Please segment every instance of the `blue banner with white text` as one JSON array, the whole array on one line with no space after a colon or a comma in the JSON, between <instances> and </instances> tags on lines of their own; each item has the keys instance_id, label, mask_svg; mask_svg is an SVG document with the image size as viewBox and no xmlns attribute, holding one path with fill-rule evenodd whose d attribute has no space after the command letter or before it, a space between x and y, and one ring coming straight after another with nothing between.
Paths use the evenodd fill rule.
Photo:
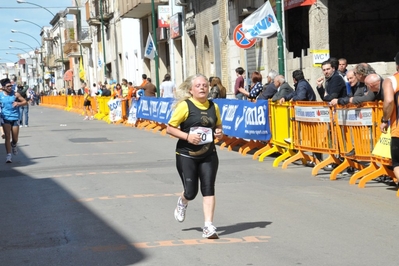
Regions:
<instances>
[{"instance_id":1,"label":"blue banner with white text","mask_svg":"<svg viewBox=\"0 0 399 266\"><path fill-rule=\"evenodd\" d=\"M171 116L172 111L172 107L174 100L173 98L167 98L145 97L144 96L139 98L137 109L137 118L147 119L161 123L167 124Z\"/></svg>"},{"instance_id":2,"label":"blue banner with white text","mask_svg":"<svg viewBox=\"0 0 399 266\"><path fill-rule=\"evenodd\" d=\"M267 141L271 139L268 105L268 100L258 100L255 103L243 100L227 99L215 99L214 102L218 104L220 110L222 122L223 133L231 137L254 140Z\"/></svg>"},{"instance_id":3,"label":"blue banner with white text","mask_svg":"<svg viewBox=\"0 0 399 266\"><path fill-rule=\"evenodd\" d=\"M268 106L268 100L259 100L255 103L243 100L227 99L215 99L214 102L219 106L222 123L223 131L227 136L239 138L264 141L268 141L271 137ZM174 98L139 97L137 111L137 118L145 119L167 124L172 114L172 106L174 102Z\"/></svg>"}]
</instances>

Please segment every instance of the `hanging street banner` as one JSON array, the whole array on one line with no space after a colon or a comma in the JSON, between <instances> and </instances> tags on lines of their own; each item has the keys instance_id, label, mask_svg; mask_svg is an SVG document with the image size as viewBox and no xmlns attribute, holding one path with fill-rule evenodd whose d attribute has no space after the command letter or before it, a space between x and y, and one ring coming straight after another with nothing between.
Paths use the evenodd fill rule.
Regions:
<instances>
[{"instance_id":1,"label":"hanging street banner","mask_svg":"<svg viewBox=\"0 0 399 266\"><path fill-rule=\"evenodd\" d=\"M153 59L154 59L156 54L156 50L155 45L152 38L151 34L150 32L147 39L146 46L144 52L144 56L152 60Z\"/></svg>"},{"instance_id":2,"label":"hanging street banner","mask_svg":"<svg viewBox=\"0 0 399 266\"><path fill-rule=\"evenodd\" d=\"M249 16L243 20L242 25L243 32L245 33L245 37L249 40L256 38L266 38L271 36L277 32L281 32L281 30L269 1L264 4L253 13Z\"/></svg>"}]
</instances>

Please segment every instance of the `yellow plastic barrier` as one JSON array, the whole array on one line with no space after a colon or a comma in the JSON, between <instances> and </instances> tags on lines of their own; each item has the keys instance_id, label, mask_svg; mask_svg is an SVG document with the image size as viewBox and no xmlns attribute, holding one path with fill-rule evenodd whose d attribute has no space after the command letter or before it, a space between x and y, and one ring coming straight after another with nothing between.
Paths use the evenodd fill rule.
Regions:
<instances>
[{"instance_id":1,"label":"yellow plastic barrier","mask_svg":"<svg viewBox=\"0 0 399 266\"><path fill-rule=\"evenodd\" d=\"M281 154L273 162L273 167L278 167L279 163L290 157L294 155L295 153L292 142L290 143L285 142L284 139L288 138L292 138L292 120L293 112L292 103L288 102L281 105L280 104L269 101L270 126L272 136L270 141L265 147L261 149L263 151L259 155L259 161L263 161L265 157L277 152ZM253 156L258 155L256 152Z\"/></svg>"}]
</instances>

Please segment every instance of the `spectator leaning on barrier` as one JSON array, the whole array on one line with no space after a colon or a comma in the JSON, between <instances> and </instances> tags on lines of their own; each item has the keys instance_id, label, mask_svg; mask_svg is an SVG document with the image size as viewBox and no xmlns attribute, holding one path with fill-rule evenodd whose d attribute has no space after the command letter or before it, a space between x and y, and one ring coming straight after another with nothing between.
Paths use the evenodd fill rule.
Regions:
<instances>
[{"instance_id":1,"label":"spectator leaning on barrier","mask_svg":"<svg viewBox=\"0 0 399 266\"><path fill-rule=\"evenodd\" d=\"M274 102L278 101L285 96L288 95L294 91L292 87L285 81L285 77L282 75L277 75L274 79L274 84L277 89L277 91L272 98L273 103Z\"/></svg>"},{"instance_id":2,"label":"spectator leaning on barrier","mask_svg":"<svg viewBox=\"0 0 399 266\"><path fill-rule=\"evenodd\" d=\"M369 98L371 99L372 97L373 99L369 101L383 101L384 99L384 95L383 90L384 92L382 85L384 80L380 75L376 74L369 74L365 79L365 84L369 92L368 94L372 95L373 96Z\"/></svg>"},{"instance_id":3,"label":"spectator leaning on barrier","mask_svg":"<svg viewBox=\"0 0 399 266\"><path fill-rule=\"evenodd\" d=\"M149 97L156 97L157 89L155 85L152 82L151 78L147 78L147 82L142 89L144 90L144 96Z\"/></svg>"},{"instance_id":4,"label":"spectator leaning on barrier","mask_svg":"<svg viewBox=\"0 0 399 266\"><path fill-rule=\"evenodd\" d=\"M372 74L376 74L375 70L368 64L363 62L356 65L354 69L355 74L359 82L364 83L367 76L368 75Z\"/></svg>"},{"instance_id":5,"label":"spectator leaning on barrier","mask_svg":"<svg viewBox=\"0 0 399 266\"><path fill-rule=\"evenodd\" d=\"M203 75L197 74L186 79L179 87L177 91L177 98L178 102L167 127L167 133L179 139L176 148L176 166L183 185L183 191L178 200L174 213L175 219L179 222L184 222L186 211L189 201L194 200L198 192L198 186L200 182L201 193L203 197L203 204L204 224L202 237L210 239L215 239L219 237L213 224L215 205L215 183L219 162L215 145L214 138L221 139L223 136L220 113L218 105L212 101L208 101L209 87L209 82Z\"/></svg>"},{"instance_id":6,"label":"spectator leaning on barrier","mask_svg":"<svg viewBox=\"0 0 399 266\"><path fill-rule=\"evenodd\" d=\"M316 101L316 96L314 91L310 84L305 80L303 72L300 70L295 70L292 75L293 77L295 91L294 91L287 95L282 97L279 102L281 104L285 102L290 100L295 101Z\"/></svg>"},{"instance_id":7,"label":"spectator leaning on barrier","mask_svg":"<svg viewBox=\"0 0 399 266\"><path fill-rule=\"evenodd\" d=\"M136 86L137 89L141 89L148 83L147 76L146 74L142 74L142 83L138 86Z\"/></svg>"},{"instance_id":8,"label":"spectator leaning on barrier","mask_svg":"<svg viewBox=\"0 0 399 266\"><path fill-rule=\"evenodd\" d=\"M349 70L346 75L350 86L350 92L346 96L339 98L332 99L329 104L334 106L338 104L341 105L346 105L350 103L358 104L361 102L359 98L359 97L363 96L365 91L367 91L365 86L364 84L359 82L355 75L354 70Z\"/></svg>"},{"instance_id":9,"label":"spectator leaning on barrier","mask_svg":"<svg viewBox=\"0 0 399 266\"><path fill-rule=\"evenodd\" d=\"M239 90L243 95L247 96L249 100L256 100L256 99L261 92L263 88L262 83L262 76L259 72L255 71L256 72L253 72L251 76L252 86L250 90L250 92L246 91L244 88L240 88Z\"/></svg>"},{"instance_id":10,"label":"spectator leaning on barrier","mask_svg":"<svg viewBox=\"0 0 399 266\"><path fill-rule=\"evenodd\" d=\"M396 178L399 179L399 99L397 96L399 93L399 52L395 55L396 69L397 71L394 75L387 78L383 81L384 98L383 107L383 116L381 120L380 128L383 133L387 133L388 128L390 125L391 135L391 142L390 146L391 150L392 167Z\"/></svg>"},{"instance_id":11,"label":"spectator leaning on barrier","mask_svg":"<svg viewBox=\"0 0 399 266\"><path fill-rule=\"evenodd\" d=\"M121 84L117 83L113 92L112 93L111 97L115 99L117 98L121 98L123 97L122 94L122 89Z\"/></svg>"},{"instance_id":12,"label":"spectator leaning on barrier","mask_svg":"<svg viewBox=\"0 0 399 266\"><path fill-rule=\"evenodd\" d=\"M279 101L280 105L286 101L292 100L293 101L316 101L316 96L314 91L310 84L305 80L303 72L300 70L295 70L292 75L294 83L295 91L294 91L289 94L282 97ZM315 152L314 156L316 156L320 161L321 159L321 154L317 153L317 155ZM289 138L287 138L283 140L288 143L291 143L292 140ZM315 164L312 162L308 162L307 165L313 167Z\"/></svg>"},{"instance_id":13,"label":"spectator leaning on barrier","mask_svg":"<svg viewBox=\"0 0 399 266\"><path fill-rule=\"evenodd\" d=\"M86 86L86 83L82 83L80 88L79 89L77 93L77 95L84 95L84 91Z\"/></svg>"},{"instance_id":14,"label":"spectator leaning on barrier","mask_svg":"<svg viewBox=\"0 0 399 266\"><path fill-rule=\"evenodd\" d=\"M259 94L258 99L262 99L266 100L270 99L274 96L277 91L277 87L275 86L274 81L275 77L279 74L276 71L272 70L268 73L267 79L267 83L263 86L262 92Z\"/></svg>"},{"instance_id":15,"label":"spectator leaning on barrier","mask_svg":"<svg viewBox=\"0 0 399 266\"><path fill-rule=\"evenodd\" d=\"M127 96L129 88L128 87L128 83L127 79L123 78L122 81L121 88L122 86L122 96L125 97Z\"/></svg>"},{"instance_id":16,"label":"spectator leaning on barrier","mask_svg":"<svg viewBox=\"0 0 399 266\"><path fill-rule=\"evenodd\" d=\"M330 102L333 99L345 97L347 95L347 91L345 82L342 76L337 72L335 67L334 67L336 63L333 63L329 60L322 62L323 76L317 79L317 90L322 100ZM324 87L323 85L324 82Z\"/></svg>"}]
</instances>

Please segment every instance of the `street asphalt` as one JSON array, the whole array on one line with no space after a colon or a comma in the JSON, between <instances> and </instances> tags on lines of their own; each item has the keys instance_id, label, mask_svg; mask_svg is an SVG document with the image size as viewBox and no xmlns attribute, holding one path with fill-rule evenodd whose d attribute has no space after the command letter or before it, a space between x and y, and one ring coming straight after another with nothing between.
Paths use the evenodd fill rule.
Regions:
<instances>
[{"instance_id":1,"label":"street asphalt","mask_svg":"<svg viewBox=\"0 0 399 266\"><path fill-rule=\"evenodd\" d=\"M19 152L10 164L6 164L4 144L0 144L0 213L0 265L208 265L280 265L284 266L305 265L313 266L332 265L374 265L394 266L399 265L398 199L395 187L379 182L369 182L363 190L349 183L349 176L330 182L328 173L322 170L318 176L311 176L311 168L296 164L289 165L287 169L271 166L275 156L268 157L262 162L252 159L251 155L243 156L237 152L217 147L220 161L216 187L217 200L214 224L218 229L220 240L202 239L203 216L201 194L188 205L186 220L182 223L175 222L173 212L182 186L175 167L175 138L128 126L108 124L102 121L83 121L83 116L62 110L33 105L30 109L29 127L20 127Z\"/></svg>"}]
</instances>

